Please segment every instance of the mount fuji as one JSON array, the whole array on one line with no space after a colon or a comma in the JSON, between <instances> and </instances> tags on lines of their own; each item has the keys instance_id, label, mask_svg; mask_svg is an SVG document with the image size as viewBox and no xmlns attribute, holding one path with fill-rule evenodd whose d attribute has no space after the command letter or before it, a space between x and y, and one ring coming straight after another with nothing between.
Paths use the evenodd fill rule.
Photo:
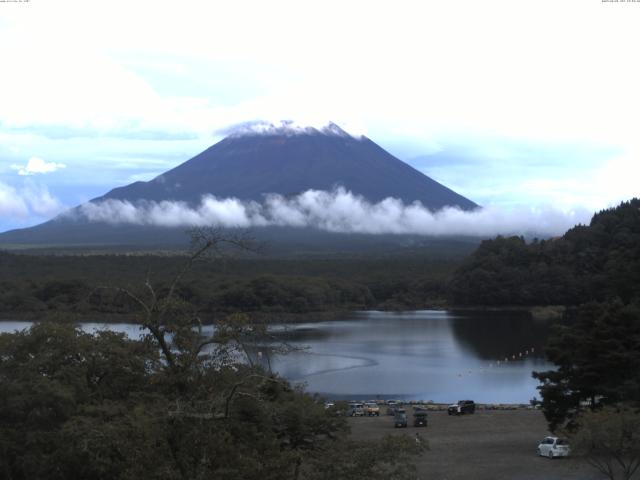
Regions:
<instances>
[{"instance_id":1,"label":"mount fuji","mask_svg":"<svg viewBox=\"0 0 640 480\"><path fill-rule=\"evenodd\" d=\"M178 202L182 205L196 206L206 196L224 199L261 203L270 195L276 194L284 198L291 198L309 191L347 191L373 204L392 198L411 205L417 202L433 213L447 206L469 211L478 208L477 204L432 179L398 159L366 137L350 135L332 122L321 128L296 126L285 121L281 125L265 124L250 124L236 129L222 140L189 160L147 182L138 182L116 188L89 202L91 207L108 202L124 202L134 205L162 202ZM0 234L0 244L143 244L183 242L185 228L121 223L91 220L82 215L86 204L39 225ZM269 236L279 237L275 228Z\"/></svg>"}]
</instances>

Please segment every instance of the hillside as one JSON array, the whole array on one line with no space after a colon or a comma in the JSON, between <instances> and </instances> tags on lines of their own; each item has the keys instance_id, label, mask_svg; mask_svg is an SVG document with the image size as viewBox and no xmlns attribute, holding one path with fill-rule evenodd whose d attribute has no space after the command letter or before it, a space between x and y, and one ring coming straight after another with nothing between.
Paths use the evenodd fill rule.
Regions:
<instances>
[{"instance_id":1,"label":"hillside","mask_svg":"<svg viewBox=\"0 0 640 480\"><path fill-rule=\"evenodd\" d=\"M596 213L588 226L580 225L571 229L559 238L528 243L521 237L498 237L492 240L483 241L479 247L455 273L450 284L450 293L453 303L460 305L576 305L593 300L601 301L613 297L619 297L625 302L640 298L640 199L635 198L616 207Z\"/></svg>"}]
</instances>

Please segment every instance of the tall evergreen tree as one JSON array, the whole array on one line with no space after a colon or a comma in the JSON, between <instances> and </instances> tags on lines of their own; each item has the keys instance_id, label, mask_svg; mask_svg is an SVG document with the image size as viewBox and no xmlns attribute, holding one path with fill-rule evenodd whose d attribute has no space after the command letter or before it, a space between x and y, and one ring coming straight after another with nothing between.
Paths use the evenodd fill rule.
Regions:
<instances>
[{"instance_id":1,"label":"tall evergreen tree","mask_svg":"<svg viewBox=\"0 0 640 480\"><path fill-rule=\"evenodd\" d=\"M532 373L543 384L539 387L543 400L543 410L552 430L568 422L570 427L581 410L585 408L595 409L600 405L621 403L630 404L640 403L640 307L636 304L624 305L619 299L605 303L590 303L578 308L574 321L568 325L557 326L549 340L546 351L548 358L559 367L555 370Z\"/></svg>"}]
</instances>

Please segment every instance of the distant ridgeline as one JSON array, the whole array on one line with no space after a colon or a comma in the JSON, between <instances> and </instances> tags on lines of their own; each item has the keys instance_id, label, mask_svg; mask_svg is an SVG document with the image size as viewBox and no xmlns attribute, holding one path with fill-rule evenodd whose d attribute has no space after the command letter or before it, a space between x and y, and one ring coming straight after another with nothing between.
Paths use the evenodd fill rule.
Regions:
<instances>
[{"instance_id":1,"label":"distant ridgeline","mask_svg":"<svg viewBox=\"0 0 640 480\"><path fill-rule=\"evenodd\" d=\"M482 242L478 248L453 275L449 288L452 303L459 305L576 305L590 301L601 301L616 297L626 303L640 299L640 199L635 198L614 208L602 211L594 215L589 226L579 225L566 232L562 237L526 243L522 237L500 237Z\"/></svg>"}]
</instances>

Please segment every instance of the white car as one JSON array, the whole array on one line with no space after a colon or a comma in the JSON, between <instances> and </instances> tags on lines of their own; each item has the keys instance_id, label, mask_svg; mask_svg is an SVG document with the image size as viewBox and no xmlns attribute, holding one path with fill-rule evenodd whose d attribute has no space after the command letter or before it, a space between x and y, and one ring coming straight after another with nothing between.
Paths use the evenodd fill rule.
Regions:
<instances>
[{"instance_id":1,"label":"white car","mask_svg":"<svg viewBox=\"0 0 640 480\"><path fill-rule=\"evenodd\" d=\"M556 437L545 437L537 447L537 452L539 456L544 456L550 459L557 457L564 457L568 456L570 452L570 448L568 443L566 440Z\"/></svg>"}]
</instances>

